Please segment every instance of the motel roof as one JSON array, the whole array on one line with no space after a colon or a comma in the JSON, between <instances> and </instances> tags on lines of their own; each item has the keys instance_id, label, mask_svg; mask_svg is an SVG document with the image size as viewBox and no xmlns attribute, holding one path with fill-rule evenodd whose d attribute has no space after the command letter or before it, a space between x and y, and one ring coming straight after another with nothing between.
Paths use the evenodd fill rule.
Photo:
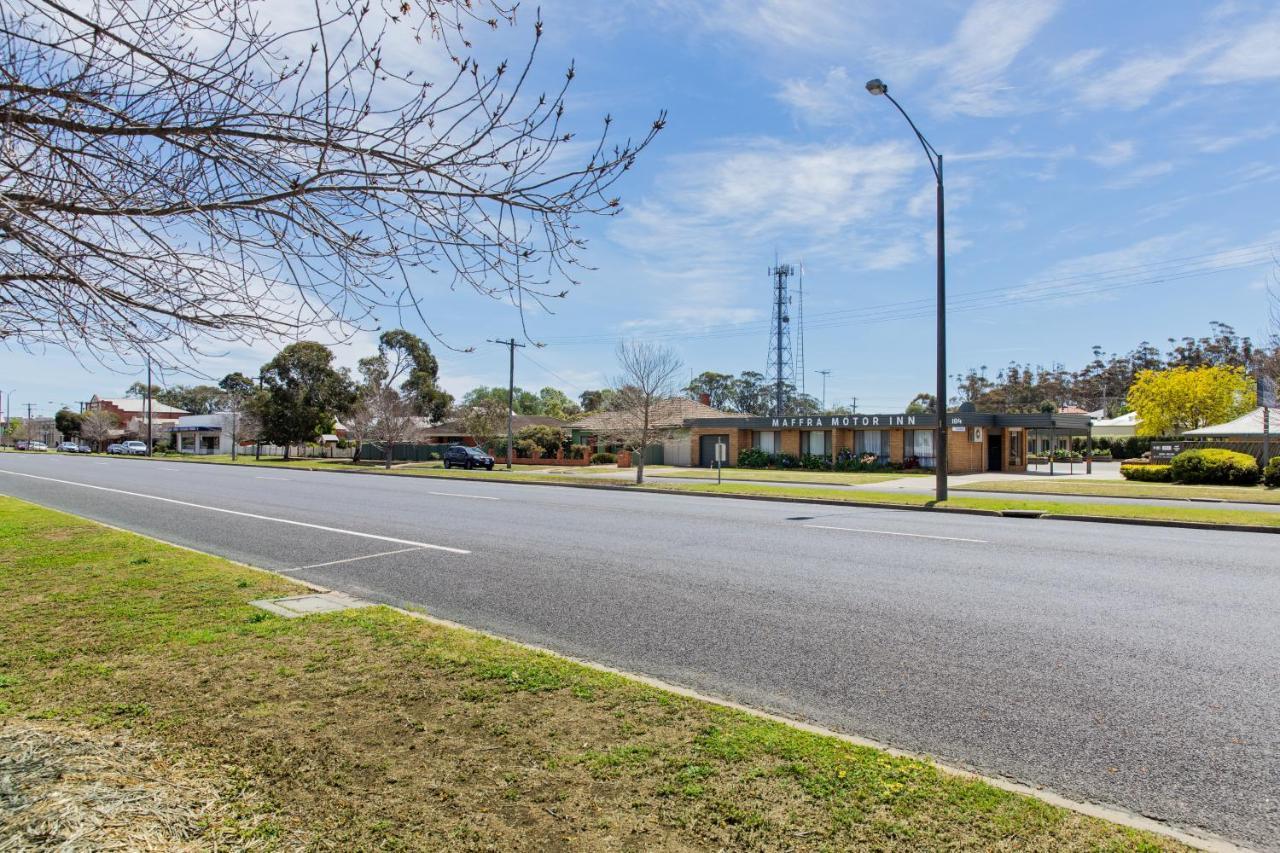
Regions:
<instances>
[{"instance_id":1,"label":"motel roof","mask_svg":"<svg viewBox=\"0 0 1280 853\"><path fill-rule=\"evenodd\" d=\"M1258 408L1226 423L1185 431L1184 435L1193 436L1214 436L1223 437L1246 436L1262 436L1264 424L1263 406ZM1270 431L1273 435L1280 434L1280 408L1272 413L1270 420Z\"/></svg>"}]
</instances>

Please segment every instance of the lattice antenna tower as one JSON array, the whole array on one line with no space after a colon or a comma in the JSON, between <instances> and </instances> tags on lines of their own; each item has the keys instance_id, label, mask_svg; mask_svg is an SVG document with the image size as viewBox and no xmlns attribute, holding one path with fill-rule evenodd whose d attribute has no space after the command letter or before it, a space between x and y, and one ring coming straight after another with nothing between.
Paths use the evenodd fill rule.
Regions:
<instances>
[{"instance_id":1,"label":"lattice antenna tower","mask_svg":"<svg viewBox=\"0 0 1280 853\"><path fill-rule=\"evenodd\" d=\"M784 414L788 386L795 387L795 377L791 346L789 280L795 271L791 265L778 264L768 270L773 283L773 315L772 332L767 363L766 375L773 378L774 386L773 415Z\"/></svg>"}]
</instances>

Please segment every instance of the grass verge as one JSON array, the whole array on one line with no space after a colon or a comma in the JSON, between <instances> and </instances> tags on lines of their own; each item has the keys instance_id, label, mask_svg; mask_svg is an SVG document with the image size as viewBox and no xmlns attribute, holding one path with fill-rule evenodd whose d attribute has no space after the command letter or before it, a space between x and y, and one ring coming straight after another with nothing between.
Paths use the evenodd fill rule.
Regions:
<instances>
[{"instance_id":1,"label":"grass verge","mask_svg":"<svg viewBox=\"0 0 1280 853\"><path fill-rule=\"evenodd\" d=\"M878 504L890 506L928 506L943 509L969 509L996 512L1003 510L1037 510L1049 515L1100 517L1249 526L1280 527L1280 512L1219 509L1209 507L1173 507L1131 504L1070 503L1061 501L966 497L953 497L939 505L928 493L906 493L863 491L845 491L797 486L773 486L761 484L717 484L649 483L644 488L648 490L722 494L731 495Z\"/></svg>"},{"instance_id":2,"label":"grass verge","mask_svg":"<svg viewBox=\"0 0 1280 853\"><path fill-rule=\"evenodd\" d=\"M0 498L0 722L33 721L155 744L189 771L214 780L235 809L197 831L226 849L316 846L333 849L706 849L803 850L864 849L1186 850L1169 839L1113 825L904 758L681 696L469 631L444 627L380 607L286 621L247 605L249 600L299 591L287 580L7 498Z\"/></svg>"},{"instance_id":3,"label":"grass verge","mask_svg":"<svg viewBox=\"0 0 1280 853\"><path fill-rule=\"evenodd\" d=\"M1008 481L974 482L961 487L952 487L958 491L980 491L1010 493L1051 494L1131 498L1152 498L1172 500L1215 500L1250 503L1280 504L1280 489L1269 489L1262 486L1251 487L1229 486L1203 486L1125 481L1049 481Z\"/></svg>"},{"instance_id":4,"label":"grass verge","mask_svg":"<svg viewBox=\"0 0 1280 853\"><path fill-rule=\"evenodd\" d=\"M870 484L924 475L918 473L838 472L725 468L722 475L725 481L794 483L801 484L856 485ZM665 467L646 467L646 476L700 480L717 480L717 473L714 469Z\"/></svg>"}]
</instances>

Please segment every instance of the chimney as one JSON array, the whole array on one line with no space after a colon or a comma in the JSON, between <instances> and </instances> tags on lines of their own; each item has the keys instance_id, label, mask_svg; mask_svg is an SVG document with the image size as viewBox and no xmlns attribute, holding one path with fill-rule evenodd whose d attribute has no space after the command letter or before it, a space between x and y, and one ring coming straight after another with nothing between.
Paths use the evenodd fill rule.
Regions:
<instances>
[{"instance_id":1,"label":"chimney","mask_svg":"<svg viewBox=\"0 0 1280 853\"><path fill-rule=\"evenodd\" d=\"M699 402L704 405L710 406L711 399L709 393L703 393L699 395Z\"/></svg>"}]
</instances>

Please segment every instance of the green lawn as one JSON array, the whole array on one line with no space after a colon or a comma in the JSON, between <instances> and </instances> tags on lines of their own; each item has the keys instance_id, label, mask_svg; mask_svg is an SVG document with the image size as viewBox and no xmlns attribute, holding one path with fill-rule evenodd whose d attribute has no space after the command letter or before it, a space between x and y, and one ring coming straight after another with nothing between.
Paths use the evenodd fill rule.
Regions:
<instances>
[{"instance_id":1,"label":"green lawn","mask_svg":"<svg viewBox=\"0 0 1280 853\"><path fill-rule=\"evenodd\" d=\"M443 626L378 607L288 621L249 606L249 600L299 592L291 581L7 498L0 498L0 734L52 733L95 744L104 757L141 743L158 749L142 774L153 795L172 783L172 798L209 787L219 799L193 811L190 842L202 848L500 850L588 849L879 850L1182 850L1174 841L1122 828L908 759L682 696L473 632ZM0 835L25 832L21 796L13 811L0 813Z\"/></svg>"},{"instance_id":2,"label":"green lawn","mask_svg":"<svg viewBox=\"0 0 1280 853\"><path fill-rule=\"evenodd\" d=\"M889 505L935 506L943 509L952 508L977 509L995 512L1003 510L1038 510L1050 515L1108 517L1280 527L1280 512L1219 509L1208 506L1169 507L1132 504L1104 504L1056 502L1051 499L1046 500L955 497L939 505L926 493L847 491L799 486L774 486L762 484L726 483L722 485L696 483L650 483L643 488L653 490L785 498L803 500L814 499Z\"/></svg>"},{"instance_id":3,"label":"green lawn","mask_svg":"<svg viewBox=\"0 0 1280 853\"><path fill-rule=\"evenodd\" d=\"M954 489L1015 493L1028 493L1115 497L1177 499L1207 499L1240 502L1265 503L1280 503L1280 489L1268 489L1264 487L1214 486L1195 486L1175 484L1136 482L1124 480L1112 481L1081 480L1063 481L1045 479L1042 480L994 481L974 482Z\"/></svg>"},{"instance_id":4,"label":"green lawn","mask_svg":"<svg viewBox=\"0 0 1280 853\"><path fill-rule=\"evenodd\" d=\"M770 470L735 468L724 468L723 480L750 482L755 481L808 484L854 485L869 484L916 476L927 476L919 473L896 473L832 472L797 470ZM674 478L708 480L717 480L717 473L714 469L698 468L685 468L670 466L647 466L646 475Z\"/></svg>"}]
</instances>

